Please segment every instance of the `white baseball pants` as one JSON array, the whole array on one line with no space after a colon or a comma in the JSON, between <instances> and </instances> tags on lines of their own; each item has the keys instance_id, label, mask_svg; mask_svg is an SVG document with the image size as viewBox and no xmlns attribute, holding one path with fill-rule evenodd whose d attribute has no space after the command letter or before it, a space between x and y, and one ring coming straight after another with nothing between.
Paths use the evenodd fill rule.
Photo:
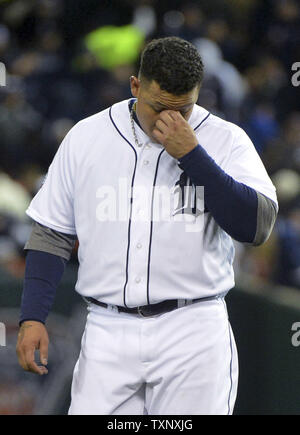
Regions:
<instances>
[{"instance_id":1,"label":"white baseball pants","mask_svg":"<svg viewBox=\"0 0 300 435\"><path fill-rule=\"evenodd\" d=\"M232 414L237 393L238 373L238 362L235 342L228 319L224 298L189 305L159 316L144 318L138 315L117 312L91 304L83 337L80 355L74 370L72 386L72 397L69 415L227 415Z\"/></svg>"}]
</instances>

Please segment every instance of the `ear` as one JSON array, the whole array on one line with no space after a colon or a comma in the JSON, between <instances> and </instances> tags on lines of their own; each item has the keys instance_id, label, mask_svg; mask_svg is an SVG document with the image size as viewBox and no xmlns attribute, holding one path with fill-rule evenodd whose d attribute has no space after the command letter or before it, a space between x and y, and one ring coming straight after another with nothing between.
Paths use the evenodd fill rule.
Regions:
<instances>
[{"instance_id":1,"label":"ear","mask_svg":"<svg viewBox=\"0 0 300 435\"><path fill-rule=\"evenodd\" d=\"M131 76L130 79L130 85L132 96L137 98L139 94L140 86L140 81L137 77L133 76Z\"/></svg>"}]
</instances>

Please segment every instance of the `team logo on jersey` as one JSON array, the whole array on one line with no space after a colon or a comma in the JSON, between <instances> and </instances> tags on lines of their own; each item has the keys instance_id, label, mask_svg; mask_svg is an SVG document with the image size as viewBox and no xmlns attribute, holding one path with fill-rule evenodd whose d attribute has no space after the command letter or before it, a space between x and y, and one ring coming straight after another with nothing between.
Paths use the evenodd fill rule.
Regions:
<instances>
[{"instance_id":1,"label":"team logo on jersey","mask_svg":"<svg viewBox=\"0 0 300 435\"><path fill-rule=\"evenodd\" d=\"M127 178L119 178L118 184L114 186L104 185L99 187L96 192L97 203L96 212L96 217L99 222L113 222L120 221L125 222L129 220L132 222L168 222L177 223L181 225L184 224L187 232L199 232L203 229L204 205L204 186L194 186L186 175L182 173L178 181L171 187L164 185L157 185L152 188L142 185L135 184L134 186L130 186Z\"/></svg>"},{"instance_id":2,"label":"team logo on jersey","mask_svg":"<svg viewBox=\"0 0 300 435\"><path fill-rule=\"evenodd\" d=\"M187 176L185 172L182 172L179 179L175 184L174 190L175 208L173 214L173 216L180 214L187 214L195 217L196 218L203 213L204 209L204 190L202 186L194 186L191 181L191 179Z\"/></svg>"}]
</instances>

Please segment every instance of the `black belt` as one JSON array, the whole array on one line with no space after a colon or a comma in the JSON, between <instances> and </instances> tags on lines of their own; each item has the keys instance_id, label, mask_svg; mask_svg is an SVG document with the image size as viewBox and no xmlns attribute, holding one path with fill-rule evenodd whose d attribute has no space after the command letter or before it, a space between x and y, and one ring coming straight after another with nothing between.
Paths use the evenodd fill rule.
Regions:
<instances>
[{"instance_id":1,"label":"black belt","mask_svg":"<svg viewBox=\"0 0 300 435\"><path fill-rule=\"evenodd\" d=\"M221 298L225 296L227 292L218 295L190 300L169 300L163 301L159 303L129 308L121 306L114 305L110 305L99 301L91 297L84 297L85 300L92 303L105 308L114 307L119 312L123 312L131 314L138 314L144 317L148 317L165 313L169 312L181 307L199 302L209 301Z\"/></svg>"}]
</instances>

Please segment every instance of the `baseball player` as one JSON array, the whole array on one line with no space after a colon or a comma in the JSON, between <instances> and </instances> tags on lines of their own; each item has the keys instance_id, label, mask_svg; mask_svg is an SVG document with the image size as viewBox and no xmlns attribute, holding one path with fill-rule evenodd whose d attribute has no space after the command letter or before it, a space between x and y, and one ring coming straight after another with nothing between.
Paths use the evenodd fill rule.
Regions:
<instances>
[{"instance_id":1,"label":"baseball player","mask_svg":"<svg viewBox=\"0 0 300 435\"><path fill-rule=\"evenodd\" d=\"M25 247L27 254L17 353L21 366L26 370L42 375L47 373L48 336L45 324L60 280L76 239L79 243L79 269L76 290L87 302L88 314L79 357L74 370L70 414L154 414L159 415L174 414L232 414L237 393L238 373L237 352L226 309L225 296L234 286L233 260L234 248L232 239L257 246L266 241L273 227L278 209L275 189L250 139L241 128L210 113L197 103L203 75L203 63L194 45L177 37L169 37L151 41L144 49L138 76L129 78L133 98L118 103L76 124L65 137L50 167L44 184L32 201L26 213L34 220L32 233ZM39 348L41 365L34 360L34 351Z\"/></svg>"}]
</instances>

